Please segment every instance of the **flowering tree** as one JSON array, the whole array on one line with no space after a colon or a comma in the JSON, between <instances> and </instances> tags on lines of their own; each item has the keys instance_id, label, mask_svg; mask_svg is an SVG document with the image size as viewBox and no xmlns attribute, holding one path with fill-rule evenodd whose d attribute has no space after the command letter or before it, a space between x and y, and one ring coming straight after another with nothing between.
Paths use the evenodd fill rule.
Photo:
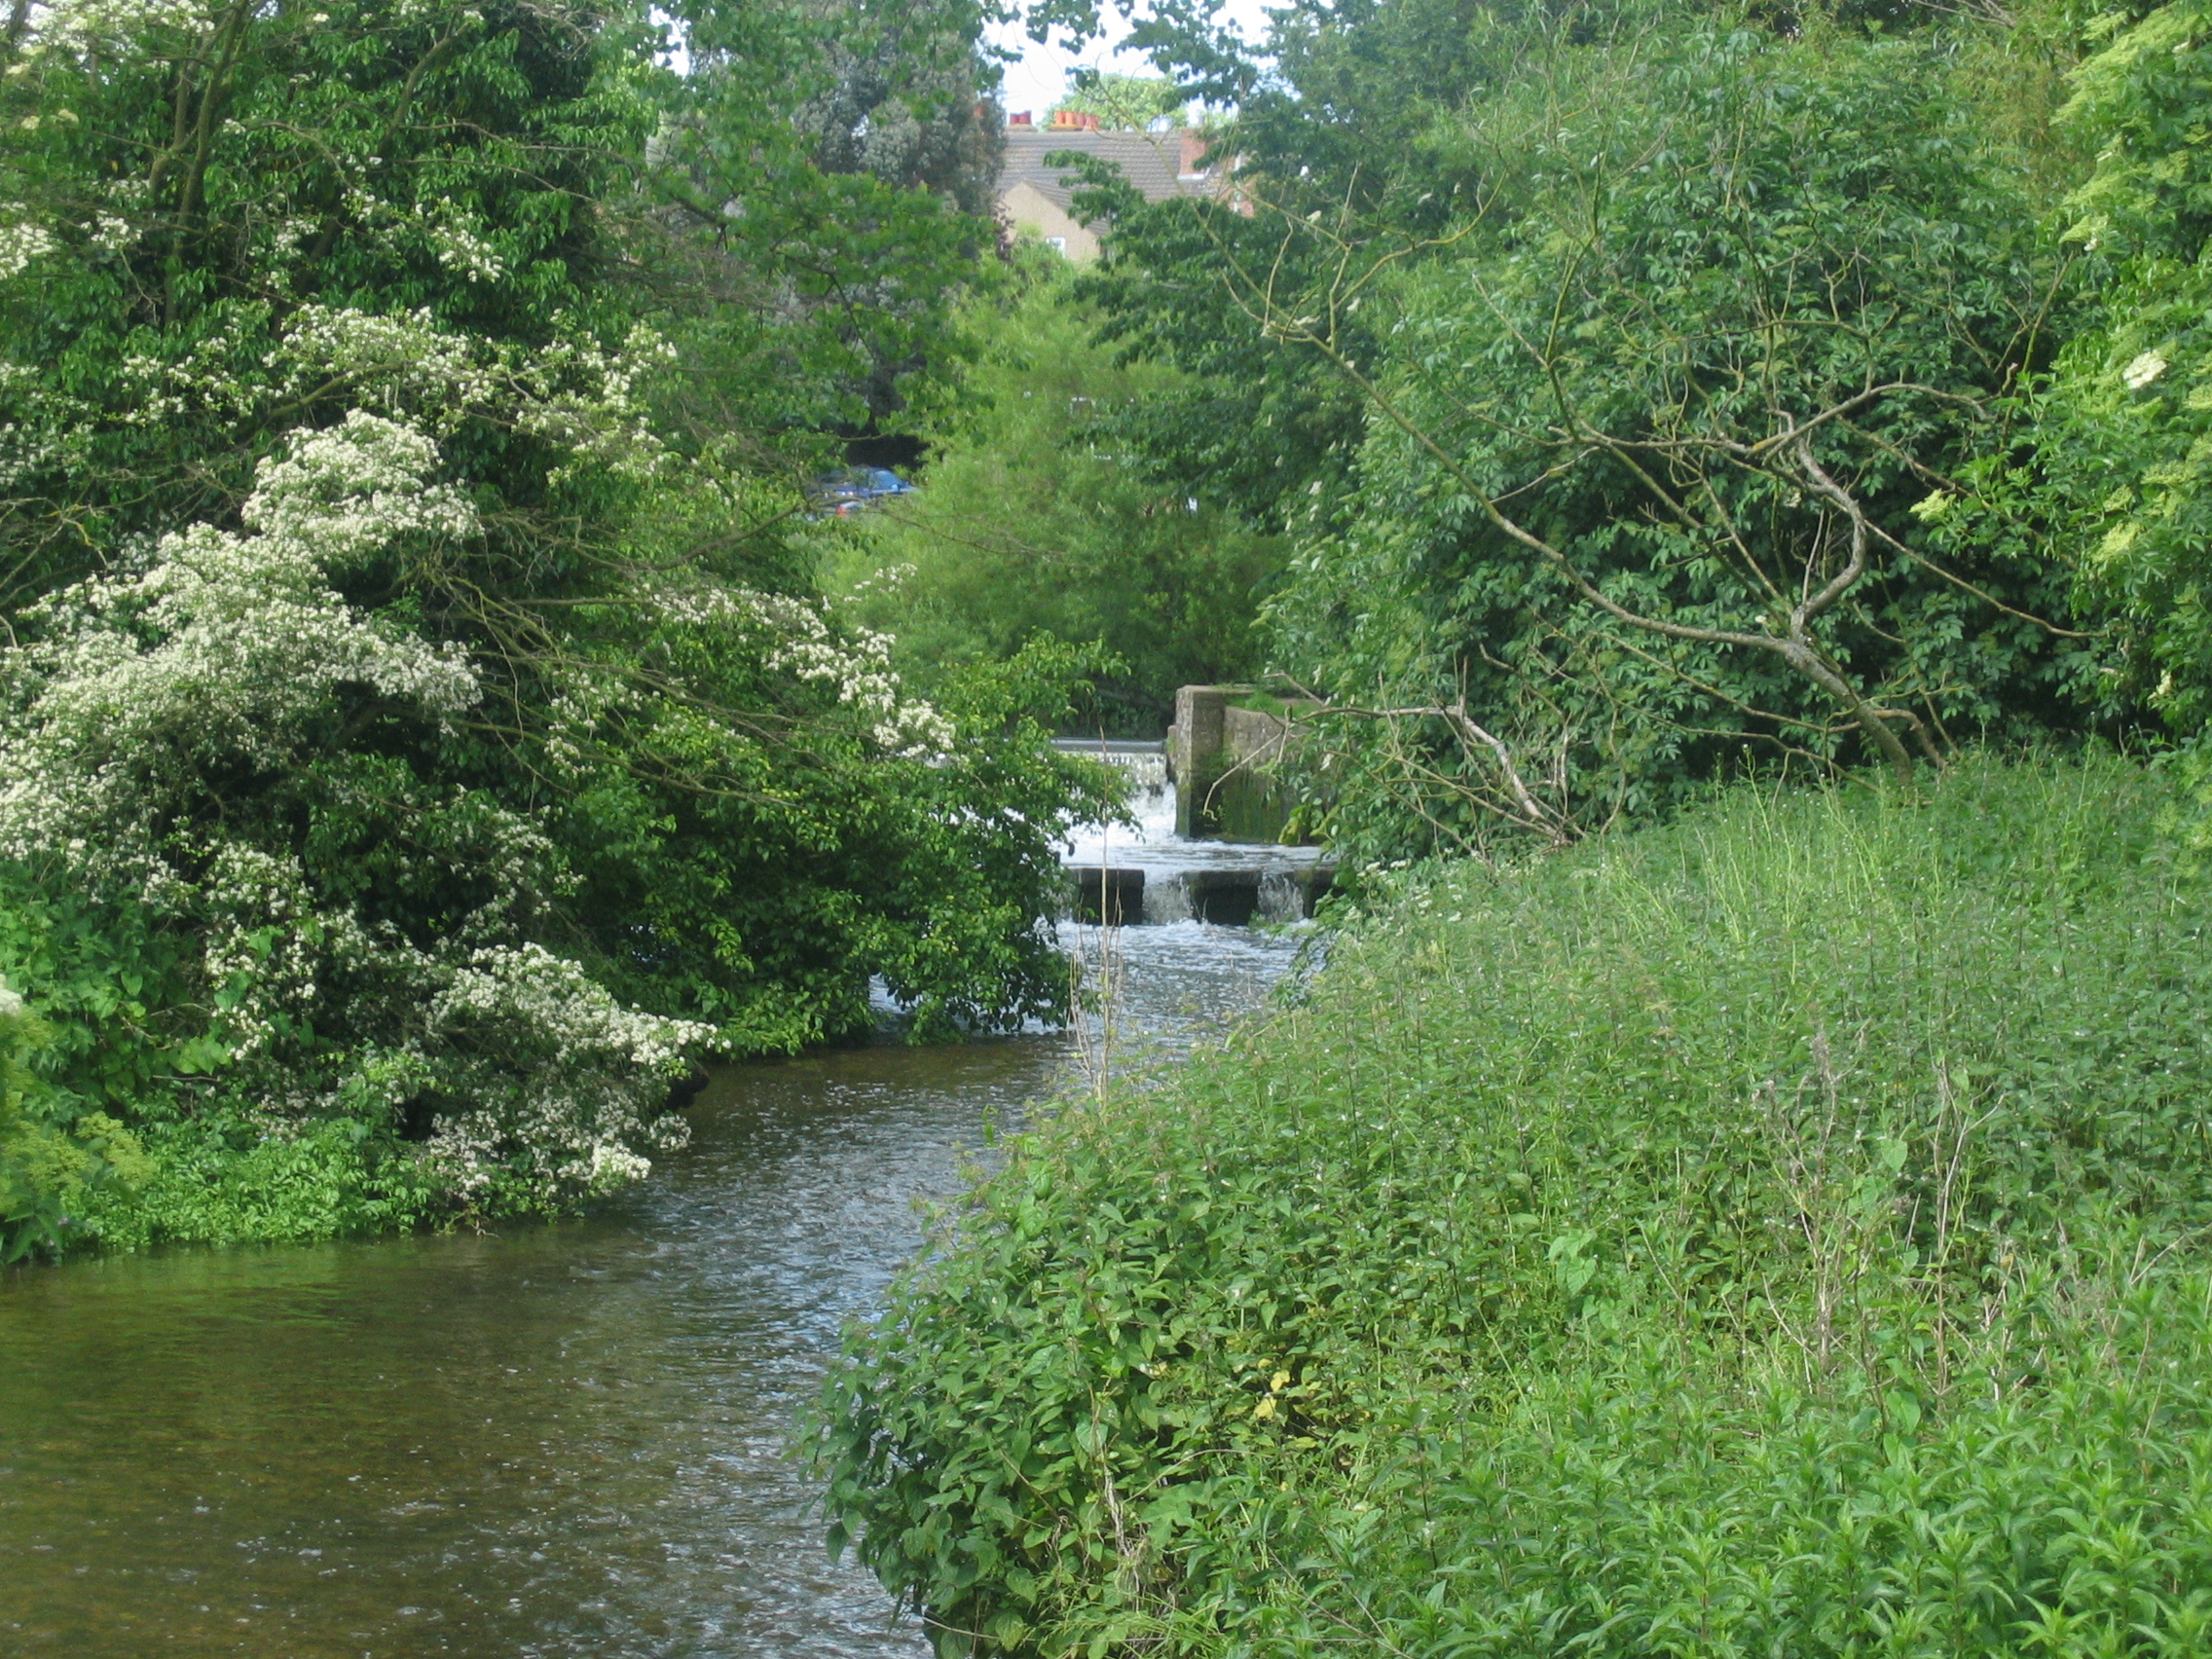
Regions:
<instances>
[{"instance_id":1,"label":"flowering tree","mask_svg":"<svg viewBox=\"0 0 2212 1659\"><path fill-rule=\"evenodd\" d=\"M358 611L327 585L332 571L410 537L436 544L477 534L475 513L454 488L433 482L436 446L405 426L360 412L263 465L240 534L201 525L164 538L141 572L95 577L55 594L37 608L38 638L0 656L14 699L0 758L0 851L43 875L190 922L203 944L199 982L212 993L215 1031L261 1107L300 1115L419 1105L429 1113L430 1152L464 1193L504 1175L535 1201L593 1191L645 1168L641 1145L669 1145L654 1088L710 1030L624 1010L578 969L524 938L555 856L541 830L484 793L374 770L331 738L332 718L366 707L439 731L481 700L482 685L464 651ZM371 821L429 851L408 874L449 890L463 870L472 890L411 911L322 880L290 828L302 815L328 820L383 785ZM348 1047L318 1057L303 1032L346 1031Z\"/></svg>"},{"instance_id":2,"label":"flowering tree","mask_svg":"<svg viewBox=\"0 0 2212 1659\"><path fill-rule=\"evenodd\" d=\"M1097 792L1040 741L1063 692L1041 662L979 679L934 708L903 692L881 638L839 631L812 593L797 497L772 432L833 412L878 355L855 314L915 287L897 241L770 245L738 179L808 90L714 73L707 92L655 68L643 23L582 11L369 0L311 12L216 0L78 0L28 15L0 86L0 535L10 633L0 651L0 965L55 1030L49 1113L59 1124L98 1107L173 1138L216 1118L250 1139L345 1123L414 1181L483 1211L557 1206L638 1176L682 1127L662 1114L671 1077L700 1053L786 1050L864 1026L875 975L934 1031L1055 1014L1066 982L1047 934L1054 828ZM841 260L842 320L811 327L772 260ZM951 225L952 206L874 181L888 216ZM901 302L883 336L911 348L920 313ZM919 250L941 286L950 234ZM797 170L789 191L852 192Z\"/></svg>"}]
</instances>

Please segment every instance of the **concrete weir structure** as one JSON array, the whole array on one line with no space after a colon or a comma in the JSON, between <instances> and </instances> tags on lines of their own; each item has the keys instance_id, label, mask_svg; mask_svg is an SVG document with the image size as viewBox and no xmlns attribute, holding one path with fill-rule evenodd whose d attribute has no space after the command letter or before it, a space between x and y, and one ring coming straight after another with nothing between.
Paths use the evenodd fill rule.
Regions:
<instances>
[{"instance_id":1,"label":"concrete weir structure","mask_svg":"<svg viewBox=\"0 0 2212 1659\"><path fill-rule=\"evenodd\" d=\"M1189 837L1211 836L1253 842L1280 840L1293 803L1275 779L1275 768L1302 739L1294 716L1301 703L1265 697L1251 684L1184 685L1177 692L1174 720L1167 742L1170 769L1178 788L1176 832Z\"/></svg>"},{"instance_id":2,"label":"concrete weir structure","mask_svg":"<svg viewBox=\"0 0 2212 1659\"><path fill-rule=\"evenodd\" d=\"M1314 903L1332 885L1333 870L1317 863L1291 868L1216 868L1149 870L1139 867L1067 866L1072 891L1071 917L1097 925L1161 925L1189 920L1227 926L1247 926L1255 922L1281 923L1311 918Z\"/></svg>"},{"instance_id":3,"label":"concrete weir structure","mask_svg":"<svg viewBox=\"0 0 2212 1659\"><path fill-rule=\"evenodd\" d=\"M1112 926L1198 922L1223 926L1292 922L1310 917L1315 902L1330 889L1334 869L1317 848L1286 846L1273 842L1194 837L1180 832L1179 787L1169 775L1167 749L1157 742L1063 740L1055 747L1100 759L1129 773L1134 825L1085 826L1070 840L1062 861L1068 876L1067 913L1072 919Z\"/></svg>"}]
</instances>

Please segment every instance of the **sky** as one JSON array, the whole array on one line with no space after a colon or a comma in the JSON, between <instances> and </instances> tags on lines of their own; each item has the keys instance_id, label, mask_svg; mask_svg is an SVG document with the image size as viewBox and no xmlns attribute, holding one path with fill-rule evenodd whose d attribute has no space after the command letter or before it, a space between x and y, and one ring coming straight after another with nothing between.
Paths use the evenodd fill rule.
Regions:
<instances>
[{"instance_id":1,"label":"sky","mask_svg":"<svg viewBox=\"0 0 2212 1659\"><path fill-rule=\"evenodd\" d=\"M1000 25L989 34L993 43L1021 51L1020 61L1006 64L1001 103L1010 114L1028 111L1039 118L1065 94L1072 71L1082 66L1136 75L1157 73L1143 55L1117 51L1110 43L1126 37L1130 25L1107 6L1104 11L1109 31L1107 40L1093 43L1079 53L1029 41L1018 23ZM1263 38L1267 29L1264 0L1227 0L1221 9L1248 40Z\"/></svg>"}]
</instances>

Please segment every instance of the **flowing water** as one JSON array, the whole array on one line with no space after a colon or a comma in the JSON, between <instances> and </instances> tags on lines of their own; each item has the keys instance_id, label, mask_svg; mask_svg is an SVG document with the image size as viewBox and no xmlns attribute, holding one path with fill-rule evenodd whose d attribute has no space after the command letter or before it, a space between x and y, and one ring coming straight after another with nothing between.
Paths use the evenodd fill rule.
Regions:
<instances>
[{"instance_id":1,"label":"flowing water","mask_svg":"<svg viewBox=\"0 0 2212 1659\"><path fill-rule=\"evenodd\" d=\"M1065 860L1089 885L1101 870L1141 878L1129 898L1125 919L1158 926L1195 918L1214 907L1208 901L1246 895L1229 913L1279 925L1310 914L1311 876L1324 855L1314 847L1185 839L1175 834L1176 795L1161 744L1065 742L1060 748L1101 757L1130 774L1133 823L1087 826L1070 841Z\"/></svg>"},{"instance_id":2,"label":"flowing water","mask_svg":"<svg viewBox=\"0 0 2212 1659\"><path fill-rule=\"evenodd\" d=\"M276 1659L754 1656L921 1655L926 1646L862 1568L827 1558L809 1481L789 1455L794 1410L812 1394L844 1319L869 1309L922 1236L917 1204L957 1193L997 1125L1012 1124L1067 1071L1069 1040L1038 1035L954 1048L871 1047L724 1069L688 1112L695 1138L630 1198L582 1221L495 1233L94 1260L0 1275L0 1654L99 1659L239 1655ZM1188 923L1114 930L1124 984L1124 1027L1169 1048L1201 1038L1258 1001L1296 946L1278 935Z\"/></svg>"}]
</instances>

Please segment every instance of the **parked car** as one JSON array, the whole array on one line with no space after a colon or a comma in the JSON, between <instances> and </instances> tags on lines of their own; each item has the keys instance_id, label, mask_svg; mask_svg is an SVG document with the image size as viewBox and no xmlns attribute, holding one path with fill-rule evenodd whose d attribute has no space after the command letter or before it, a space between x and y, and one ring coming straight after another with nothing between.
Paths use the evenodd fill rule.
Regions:
<instances>
[{"instance_id":1,"label":"parked car","mask_svg":"<svg viewBox=\"0 0 2212 1659\"><path fill-rule=\"evenodd\" d=\"M807 492L820 516L847 517L878 502L916 492L918 487L903 479L887 467L856 466L824 475Z\"/></svg>"}]
</instances>

